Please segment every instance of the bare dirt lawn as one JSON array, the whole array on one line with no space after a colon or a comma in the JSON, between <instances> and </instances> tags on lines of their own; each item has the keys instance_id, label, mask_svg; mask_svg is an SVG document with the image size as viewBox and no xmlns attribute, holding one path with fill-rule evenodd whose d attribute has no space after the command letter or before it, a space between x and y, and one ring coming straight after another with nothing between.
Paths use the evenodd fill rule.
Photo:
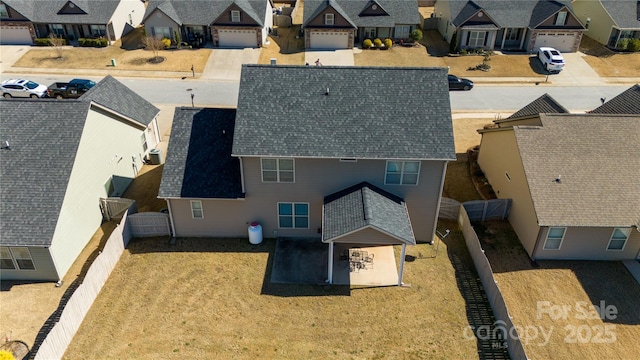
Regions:
<instances>
[{"instance_id":1,"label":"bare dirt lawn","mask_svg":"<svg viewBox=\"0 0 640 360\"><path fill-rule=\"evenodd\" d=\"M275 58L278 65L304 65L305 61L304 52L304 38L295 38L301 26L294 26L290 28L278 28L278 36L269 36L269 44L263 46L258 62L260 64L270 64L271 59Z\"/></svg>"},{"instance_id":2,"label":"bare dirt lawn","mask_svg":"<svg viewBox=\"0 0 640 360\"><path fill-rule=\"evenodd\" d=\"M580 51L586 55L583 59L597 72L599 76L606 77L640 77L640 52L630 53L614 52L603 45L588 37L584 36L581 42Z\"/></svg>"}]
</instances>

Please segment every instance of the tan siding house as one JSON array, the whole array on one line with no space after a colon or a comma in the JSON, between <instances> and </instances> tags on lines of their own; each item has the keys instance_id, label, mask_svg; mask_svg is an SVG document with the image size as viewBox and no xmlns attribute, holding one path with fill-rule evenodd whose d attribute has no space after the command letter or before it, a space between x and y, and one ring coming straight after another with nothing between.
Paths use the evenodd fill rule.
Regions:
<instances>
[{"instance_id":1,"label":"tan siding house","mask_svg":"<svg viewBox=\"0 0 640 360\"><path fill-rule=\"evenodd\" d=\"M634 38L640 40L640 4L635 0L574 0L573 5L576 14L582 22L586 25L588 30L585 35L599 42L612 48L617 48L621 40Z\"/></svg>"}]
</instances>

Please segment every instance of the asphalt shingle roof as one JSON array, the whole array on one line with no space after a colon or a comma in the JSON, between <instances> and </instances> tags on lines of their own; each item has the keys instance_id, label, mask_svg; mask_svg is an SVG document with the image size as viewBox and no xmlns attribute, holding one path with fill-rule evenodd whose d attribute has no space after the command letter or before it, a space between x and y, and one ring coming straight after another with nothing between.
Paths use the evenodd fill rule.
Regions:
<instances>
[{"instance_id":1,"label":"asphalt shingle roof","mask_svg":"<svg viewBox=\"0 0 640 360\"><path fill-rule=\"evenodd\" d=\"M603 104L589 113L597 114L640 114L640 85L636 84Z\"/></svg>"},{"instance_id":2,"label":"asphalt shingle roof","mask_svg":"<svg viewBox=\"0 0 640 360\"><path fill-rule=\"evenodd\" d=\"M545 114L541 114L542 127L516 126L514 132L538 221L540 226L588 226L619 227L635 225L640 219L640 123L640 116ZM553 181L560 176L560 182Z\"/></svg>"},{"instance_id":3,"label":"asphalt shingle roof","mask_svg":"<svg viewBox=\"0 0 640 360\"><path fill-rule=\"evenodd\" d=\"M624 29L640 29L640 1L636 0L600 0L601 3L605 9L611 16L618 27Z\"/></svg>"},{"instance_id":4,"label":"asphalt shingle roof","mask_svg":"<svg viewBox=\"0 0 640 360\"><path fill-rule=\"evenodd\" d=\"M92 101L137 121L146 126L156 117L160 110L135 92L111 76L109 74L79 98L82 101Z\"/></svg>"},{"instance_id":5,"label":"asphalt shingle roof","mask_svg":"<svg viewBox=\"0 0 640 360\"><path fill-rule=\"evenodd\" d=\"M163 12L179 25L196 25L209 26L230 6L234 3L261 26L264 26L264 22L266 9L267 0L150 0L147 6L143 20L143 24L148 17L152 15L156 8Z\"/></svg>"},{"instance_id":6,"label":"asphalt shingle roof","mask_svg":"<svg viewBox=\"0 0 640 360\"><path fill-rule=\"evenodd\" d=\"M3 2L33 22L38 23L81 24L100 24L105 25L109 23L117 7L120 3L120 0L48 0L3 0ZM83 11L84 13L75 14L65 13L59 13L65 6L69 2L73 3L75 7Z\"/></svg>"},{"instance_id":7,"label":"asphalt shingle roof","mask_svg":"<svg viewBox=\"0 0 640 360\"><path fill-rule=\"evenodd\" d=\"M482 9L499 27L523 27L534 28L561 9L566 6L569 10L573 11L569 0L512 0L506 1L484 0L449 0L449 4L452 18L452 23L456 26L460 26L479 10Z\"/></svg>"},{"instance_id":8,"label":"asphalt shingle roof","mask_svg":"<svg viewBox=\"0 0 640 360\"><path fill-rule=\"evenodd\" d=\"M366 182L362 182L349 188L325 197L323 211L323 229L322 233L323 241L330 242L346 234L366 228L372 228L397 238L399 243L416 244L410 220L404 201L397 196L383 190Z\"/></svg>"},{"instance_id":9,"label":"asphalt shingle roof","mask_svg":"<svg viewBox=\"0 0 640 360\"><path fill-rule=\"evenodd\" d=\"M447 70L442 68L415 68L299 66L243 65L241 77L233 149L233 154L239 156L272 156L326 158L417 159L455 160L455 155L447 77Z\"/></svg>"},{"instance_id":10,"label":"asphalt shingle roof","mask_svg":"<svg viewBox=\"0 0 640 360\"><path fill-rule=\"evenodd\" d=\"M349 21L359 27L392 27L398 24L419 24L420 22L417 0L404 0L400 1L394 0L377 0L377 2L390 16L358 16L371 2L370 0L305 0L304 4L303 23L306 24L316 16L323 9L330 5L334 6L344 16L346 15Z\"/></svg>"},{"instance_id":11,"label":"asphalt shingle roof","mask_svg":"<svg viewBox=\"0 0 640 360\"><path fill-rule=\"evenodd\" d=\"M505 119L513 119L532 116L536 116L542 113L568 113L570 112L548 94L544 94L530 103L507 118Z\"/></svg>"},{"instance_id":12,"label":"asphalt shingle roof","mask_svg":"<svg viewBox=\"0 0 640 360\"><path fill-rule=\"evenodd\" d=\"M27 100L0 100L0 146L6 146L5 141L9 142L10 149L0 149L0 244L11 246L50 246L52 240L65 194L89 108L89 104L78 101L59 101L42 99L37 101Z\"/></svg>"},{"instance_id":13,"label":"asphalt shingle roof","mask_svg":"<svg viewBox=\"0 0 640 360\"><path fill-rule=\"evenodd\" d=\"M235 109L193 108L176 108L171 131L171 135L158 196L162 198L180 197L187 198L244 198L242 191L239 159L231 157L231 149L234 132L234 122L236 113Z\"/></svg>"}]
</instances>

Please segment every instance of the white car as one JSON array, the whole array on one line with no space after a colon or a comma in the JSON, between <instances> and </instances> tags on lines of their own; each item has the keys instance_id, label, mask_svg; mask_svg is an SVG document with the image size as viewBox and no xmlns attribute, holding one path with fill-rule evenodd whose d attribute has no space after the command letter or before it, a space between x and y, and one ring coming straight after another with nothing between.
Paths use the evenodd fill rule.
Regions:
<instances>
[{"instance_id":1,"label":"white car","mask_svg":"<svg viewBox=\"0 0 640 360\"><path fill-rule=\"evenodd\" d=\"M543 66L547 71L552 72L560 72L564 68L565 64L564 59L561 53L557 50L553 48L549 47L541 47L538 51L538 56Z\"/></svg>"},{"instance_id":2,"label":"white car","mask_svg":"<svg viewBox=\"0 0 640 360\"><path fill-rule=\"evenodd\" d=\"M5 98L19 97L34 98L39 98L44 97L47 93L47 86L39 84L29 80L19 79L11 79L3 81L0 85L0 88L2 92L2 96Z\"/></svg>"}]
</instances>

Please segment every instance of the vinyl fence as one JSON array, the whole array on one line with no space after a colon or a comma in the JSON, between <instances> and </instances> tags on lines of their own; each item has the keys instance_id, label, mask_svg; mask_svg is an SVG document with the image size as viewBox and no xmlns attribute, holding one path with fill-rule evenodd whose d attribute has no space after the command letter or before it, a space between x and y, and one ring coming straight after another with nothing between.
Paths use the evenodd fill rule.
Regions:
<instances>
[{"instance_id":1,"label":"vinyl fence","mask_svg":"<svg viewBox=\"0 0 640 360\"><path fill-rule=\"evenodd\" d=\"M463 233L467 247L472 257L476 269L482 283L492 310L496 319L495 328L500 329L507 344L507 349L509 354L512 359L528 359L522 344L519 338L518 332L511 319L504 299L496 283L491 266L481 246L478 238L471 224L464 206L460 206L458 221Z\"/></svg>"},{"instance_id":2,"label":"vinyl fence","mask_svg":"<svg viewBox=\"0 0 640 360\"><path fill-rule=\"evenodd\" d=\"M120 223L107 241L104 248L89 268L82 282L71 296L62 311L58 321L40 344L36 344L37 348L32 350L31 358L38 360L43 359L61 359L97 296L119 260L122 253L132 237L127 220L129 210L127 210ZM35 350L35 356L32 355Z\"/></svg>"},{"instance_id":3,"label":"vinyl fence","mask_svg":"<svg viewBox=\"0 0 640 360\"><path fill-rule=\"evenodd\" d=\"M461 209L460 205L463 205L471 221L484 221L494 219L504 220L508 217L511 206L511 199L474 200L461 203L453 199L442 197L440 207L439 218L457 220Z\"/></svg>"}]
</instances>

